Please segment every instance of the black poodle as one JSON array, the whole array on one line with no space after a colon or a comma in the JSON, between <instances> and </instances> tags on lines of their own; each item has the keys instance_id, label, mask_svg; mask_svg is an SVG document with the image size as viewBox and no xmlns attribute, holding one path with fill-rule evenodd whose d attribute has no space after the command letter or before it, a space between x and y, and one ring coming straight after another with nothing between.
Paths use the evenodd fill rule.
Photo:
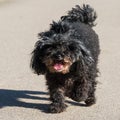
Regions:
<instances>
[{"instance_id":1,"label":"black poodle","mask_svg":"<svg viewBox=\"0 0 120 120\"><path fill-rule=\"evenodd\" d=\"M95 95L96 79L98 71L97 66L98 60L98 56L100 52L98 36L92 28L94 26L95 26L94 22L97 16L96 13L93 8L92 8L88 5L84 5L81 7L77 5L77 6L70 11L69 11L67 15L61 17L61 19L57 22L53 22L49 30L45 32L40 33L39 36L39 41L36 42L34 51L32 52L31 67L37 75L43 74L45 75L47 82L48 88L50 95L50 99L52 102L50 106L50 112L54 113L58 113L62 112L66 109L67 105L65 103L65 96L66 96L78 102L83 101L85 102L88 107L96 102Z\"/></svg>"}]
</instances>

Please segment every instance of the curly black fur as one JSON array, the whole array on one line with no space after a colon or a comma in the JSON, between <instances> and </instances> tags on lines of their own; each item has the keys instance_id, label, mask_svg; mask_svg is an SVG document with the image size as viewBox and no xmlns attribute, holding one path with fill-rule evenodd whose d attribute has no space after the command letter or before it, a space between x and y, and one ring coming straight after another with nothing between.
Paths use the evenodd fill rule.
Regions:
<instances>
[{"instance_id":1,"label":"curly black fur","mask_svg":"<svg viewBox=\"0 0 120 120\"><path fill-rule=\"evenodd\" d=\"M62 16L59 22L53 22L49 30L45 32L43 32L39 34L39 38L40 40L36 43L34 51L32 52L31 67L34 71L35 73L40 74L44 74L46 78L49 92L50 92L50 99L52 102L50 106L50 111L53 113L59 113L65 110L67 106L65 103L65 96L67 96L74 100L79 102L84 100L87 106L94 104L96 100L95 97L96 80L95 79L97 76L98 68L97 70L98 56L100 52L98 36L92 28L93 25L96 18L96 14L93 9L88 5L83 5L82 9L81 7L77 5L75 9L74 7L70 12L69 10L68 15L64 16ZM62 70L65 69L64 71Z\"/></svg>"},{"instance_id":2,"label":"curly black fur","mask_svg":"<svg viewBox=\"0 0 120 120\"><path fill-rule=\"evenodd\" d=\"M78 21L82 22L91 26L94 26L95 25L94 22L97 17L96 13L93 8L92 8L88 5L83 5L82 9L79 5L76 5L76 8L72 8L72 10L68 12L68 15L64 16L61 17L61 18L64 22L66 20L72 22Z\"/></svg>"}]
</instances>

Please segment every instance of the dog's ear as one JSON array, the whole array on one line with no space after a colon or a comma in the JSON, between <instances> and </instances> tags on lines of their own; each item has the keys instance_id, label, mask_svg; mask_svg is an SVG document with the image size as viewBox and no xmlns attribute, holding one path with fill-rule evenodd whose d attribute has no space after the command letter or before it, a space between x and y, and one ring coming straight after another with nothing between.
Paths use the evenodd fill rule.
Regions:
<instances>
[{"instance_id":1,"label":"dog's ear","mask_svg":"<svg viewBox=\"0 0 120 120\"><path fill-rule=\"evenodd\" d=\"M35 73L39 75L40 74L45 74L46 72L46 67L44 63L42 63L42 58L41 60L42 56L42 47L45 45L43 44L45 43L41 42L38 41L35 46L35 48L32 53L31 63L30 66L34 71Z\"/></svg>"},{"instance_id":2,"label":"dog's ear","mask_svg":"<svg viewBox=\"0 0 120 120\"><path fill-rule=\"evenodd\" d=\"M85 64L90 65L94 62L94 61L90 52L83 44L79 44L80 48L80 60L82 57L82 60Z\"/></svg>"},{"instance_id":3,"label":"dog's ear","mask_svg":"<svg viewBox=\"0 0 120 120\"><path fill-rule=\"evenodd\" d=\"M71 70L73 73L74 71L76 75L80 75L81 73L81 76L84 76L88 66L91 66L94 62L94 61L90 52L91 51L88 51L82 44L78 47L80 48L78 53L77 56L77 61L72 65Z\"/></svg>"}]
</instances>

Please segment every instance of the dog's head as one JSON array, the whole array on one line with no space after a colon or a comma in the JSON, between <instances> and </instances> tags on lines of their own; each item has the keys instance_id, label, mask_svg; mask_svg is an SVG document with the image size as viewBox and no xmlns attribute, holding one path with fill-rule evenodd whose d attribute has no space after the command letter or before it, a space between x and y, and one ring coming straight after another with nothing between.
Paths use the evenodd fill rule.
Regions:
<instances>
[{"instance_id":1,"label":"dog's head","mask_svg":"<svg viewBox=\"0 0 120 120\"><path fill-rule=\"evenodd\" d=\"M35 73L40 74L44 74L48 71L52 73L60 73L65 74L69 72L74 64L79 61L84 62L86 64L90 64L93 60L90 53L80 41L76 39L71 39L66 36L66 37L59 34L60 35L55 35L52 37L46 37L36 43L35 48L32 54L33 54L31 61L31 67L34 69Z\"/></svg>"}]
</instances>

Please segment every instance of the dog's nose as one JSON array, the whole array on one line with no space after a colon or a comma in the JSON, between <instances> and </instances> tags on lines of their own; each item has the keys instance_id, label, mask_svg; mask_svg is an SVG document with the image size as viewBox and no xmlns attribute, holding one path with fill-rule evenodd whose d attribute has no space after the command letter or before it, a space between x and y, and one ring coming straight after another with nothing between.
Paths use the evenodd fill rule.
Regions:
<instances>
[{"instance_id":1,"label":"dog's nose","mask_svg":"<svg viewBox=\"0 0 120 120\"><path fill-rule=\"evenodd\" d=\"M63 55L61 54L55 54L54 57L56 60L62 60L63 59Z\"/></svg>"}]
</instances>

